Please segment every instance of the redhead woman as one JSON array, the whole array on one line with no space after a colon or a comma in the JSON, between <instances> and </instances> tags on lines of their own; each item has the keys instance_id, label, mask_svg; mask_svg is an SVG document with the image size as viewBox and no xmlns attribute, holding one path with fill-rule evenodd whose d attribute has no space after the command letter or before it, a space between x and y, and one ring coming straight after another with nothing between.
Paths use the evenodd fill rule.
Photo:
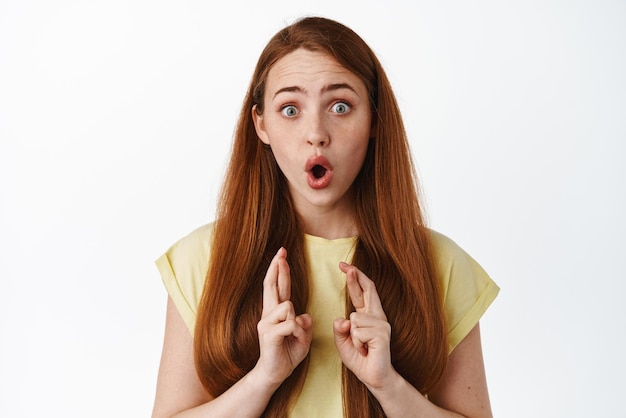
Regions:
<instances>
[{"instance_id":1,"label":"redhead woman","mask_svg":"<svg viewBox=\"0 0 626 418\"><path fill-rule=\"evenodd\" d=\"M304 18L281 30L270 40L259 59L241 111L215 221L190 232L156 261L168 293L165 338L152 417L492 417L482 356L479 320L500 290L474 259L447 237L426 227L419 201L417 181L402 120L391 86L376 56L357 34L338 22L323 18Z\"/></svg>"}]
</instances>

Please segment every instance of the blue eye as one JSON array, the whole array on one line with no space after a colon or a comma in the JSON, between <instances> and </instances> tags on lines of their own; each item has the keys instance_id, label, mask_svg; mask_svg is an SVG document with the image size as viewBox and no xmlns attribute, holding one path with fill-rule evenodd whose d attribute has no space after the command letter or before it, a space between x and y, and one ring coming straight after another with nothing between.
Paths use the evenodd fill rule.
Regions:
<instances>
[{"instance_id":1,"label":"blue eye","mask_svg":"<svg viewBox=\"0 0 626 418\"><path fill-rule=\"evenodd\" d=\"M343 114L349 111L351 106L344 102L336 102L332 107L332 111L339 114Z\"/></svg>"},{"instance_id":2,"label":"blue eye","mask_svg":"<svg viewBox=\"0 0 626 418\"><path fill-rule=\"evenodd\" d=\"M297 108L295 106L291 105L286 105L288 106L284 106L281 110L282 114L288 117L295 117L299 112Z\"/></svg>"}]
</instances>

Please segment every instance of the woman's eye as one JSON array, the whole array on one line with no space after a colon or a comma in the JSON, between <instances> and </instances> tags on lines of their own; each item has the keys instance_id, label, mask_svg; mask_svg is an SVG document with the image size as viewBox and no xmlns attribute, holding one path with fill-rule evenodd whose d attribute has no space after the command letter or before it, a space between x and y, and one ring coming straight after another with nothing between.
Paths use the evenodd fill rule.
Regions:
<instances>
[{"instance_id":1,"label":"woman's eye","mask_svg":"<svg viewBox=\"0 0 626 418\"><path fill-rule=\"evenodd\" d=\"M344 102L336 102L332 107L332 111L336 113L341 114L348 112L350 109L350 105Z\"/></svg>"},{"instance_id":2,"label":"woman's eye","mask_svg":"<svg viewBox=\"0 0 626 418\"><path fill-rule=\"evenodd\" d=\"M284 106L281 110L282 114L288 117L293 117L297 115L299 113L297 108L295 106L291 105L286 105L288 106Z\"/></svg>"}]
</instances>

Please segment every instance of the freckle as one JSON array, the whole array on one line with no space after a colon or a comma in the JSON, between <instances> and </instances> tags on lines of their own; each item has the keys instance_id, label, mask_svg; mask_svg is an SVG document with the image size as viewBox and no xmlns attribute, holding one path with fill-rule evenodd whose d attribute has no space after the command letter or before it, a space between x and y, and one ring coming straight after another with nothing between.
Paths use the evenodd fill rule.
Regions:
<instances>
[{"instance_id":1,"label":"freckle","mask_svg":"<svg viewBox=\"0 0 626 418\"><path fill-rule=\"evenodd\" d=\"M471 387L469 386L466 388L469 390L471 390Z\"/></svg>"}]
</instances>

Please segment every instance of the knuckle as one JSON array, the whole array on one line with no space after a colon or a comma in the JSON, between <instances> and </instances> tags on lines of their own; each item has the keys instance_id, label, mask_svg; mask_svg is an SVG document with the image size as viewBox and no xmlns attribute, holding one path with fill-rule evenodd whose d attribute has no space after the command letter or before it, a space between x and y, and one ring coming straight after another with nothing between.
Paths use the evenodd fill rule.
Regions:
<instances>
[{"instance_id":1,"label":"knuckle","mask_svg":"<svg viewBox=\"0 0 626 418\"><path fill-rule=\"evenodd\" d=\"M280 267L285 273L289 273L290 272L290 268L288 262L287 263L286 259L281 259L280 262Z\"/></svg>"},{"instance_id":2,"label":"knuckle","mask_svg":"<svg viewBox=\"0 0 626 418\"><path fill-rule=\"evenodd\" d=\"M365 290L374 291L376 290L376 286L374 282L366 277L364 276L366 279L363 284L362 286L364 289Z\"/></svg>"},{"instance_id":3,"label":"knuckle","mask_svg":"<svg viewBox=\"0 0 626 418\"><path fill-rule=\"evenodd\" d=\"M354 343L359 343L361 342L359 336L360 335L358 331L359 330L353 329L350 331L350 335Z\"/></svg>"},{"instance_id":4,"label":"knuckle","mask_svg":"<svg viewBox=\"0 0 626 418\"><path fill-rule=\"evenodd\" d=\"M271 286L272 282L272 278L271 273L270 275L268 271L268 273L264 278L263 282L263 286L267 288L267 287Z\"/></svg>"},{"instance_id":5,"label":"knuckle","mask_svg":"<svg viewBox=\"0 0 626 418\"><path fill-rule=\"evenodd\" d=\"M265 324L264 320L262 320L257 323L257 331L260 335L261 334L264 332L265 328Z\"/></svg>"}]
</instances>

